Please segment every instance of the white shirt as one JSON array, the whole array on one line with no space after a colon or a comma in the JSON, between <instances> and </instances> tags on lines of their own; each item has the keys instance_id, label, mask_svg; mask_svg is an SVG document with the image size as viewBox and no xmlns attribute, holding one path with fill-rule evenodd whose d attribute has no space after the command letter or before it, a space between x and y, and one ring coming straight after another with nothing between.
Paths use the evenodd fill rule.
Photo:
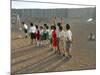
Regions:
<instances>
[{"instance_id":1,"label":"white shirt","mask_svg":"<svg viewBox=\"0 0 100 75\"><path fill-rule=\"evenodd\" d=\"M24 28L27 29L28 29L28 27L25 23L24 25Z\"/></svg>"},{"instance_id":2,"label":"white shirt","mask_svg":"<svg viewBox=\"0 0 100 75\"><path fill-rule=\"evenodd\" d=\"M67 30L65 36L66 34L66 40L68 40L72 41L72 34L71 30Z\"/></svg>"},{"instance_id":3,"label":"white shirt","mask_svg":"<svg viewBox=\"0 0 100 75\"><path fill-rule=\"evenodd\" d=\"M42 28L40 31L40 35L43 35L44 30Z\"/></svg>"},{"instance_id":4,"label":"white shirt","mask_svg":"<svg viewBox=\"0 0 100 75\"><path fill-rule=\"evenodd\" d=\"M49 34L49 38L52 38L52 34L53 30L50 30Z\"/></svg>"},{"instance_id":5,"label":"white shirt","mask_svg":"<svg viewBox=\"0 0 100 75\"><path fill-rule=\"evenodd\" d=\"M64 38L65 36L65 31L63 29L60 33L59 31L59 38Z\"/></svg>"},{"instance_id":6,"label":"white shirt","mask_svg":"<svg viewBox=\"0 0 100 75\"><path fill-rule=\"evenodd\" d=\"M49 33L50 31L51 30L47 29L46 32Z\"/></svg>"},{"instance_id":7,"label":"white shirt","mask_svg":"<svg viewBox=\"0 0 100 75\"><path fill-rule=\"evenodd\" d=\"M29 32L34 33L36 33L36 28L37 27L33 26L31 28L30 26Z\"/></svg>"}]
</instances>

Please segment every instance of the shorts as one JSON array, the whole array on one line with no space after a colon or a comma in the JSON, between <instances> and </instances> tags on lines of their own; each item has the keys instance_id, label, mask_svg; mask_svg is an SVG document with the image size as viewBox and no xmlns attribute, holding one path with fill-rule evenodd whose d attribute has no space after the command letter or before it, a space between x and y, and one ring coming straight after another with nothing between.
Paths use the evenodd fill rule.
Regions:
<instances>
[{"instance_id":1,"label":"shorts","mask_svg":"<svg viewBox=\"0 0 100 75\"><path fill-rule=\"evenodd\" d=\"M49 38L50 44L52 44L52 38Z\"/></svg>"},{"instance_id":2,"label":"shorts","mask_svg":"<svg viewBox=\"0 0 100 75\"><path fill-rule=\"evenodd\" d=\"M72 50L72 43L68 42L66 42L66 49L68 50Z\"/></svg>"},{"instance_id":3,"label":"shorts","mask_svg":"<svg viewBox=\"0 0 100 75\"><path fill-rule=\"evenodd\" d=\"M35 39L36 37L35 33L30 33L31 37L31 39Z\"/></svg>"},{"instance_id":4,"label":"shorts","mask_svg":"<svg viewBox=\"0 0 100 75\"><path fill-rule=\"evenodd\" d=\"M27 33L27 29L24 29L24 32Z\"/></svg>"}]
</instances>

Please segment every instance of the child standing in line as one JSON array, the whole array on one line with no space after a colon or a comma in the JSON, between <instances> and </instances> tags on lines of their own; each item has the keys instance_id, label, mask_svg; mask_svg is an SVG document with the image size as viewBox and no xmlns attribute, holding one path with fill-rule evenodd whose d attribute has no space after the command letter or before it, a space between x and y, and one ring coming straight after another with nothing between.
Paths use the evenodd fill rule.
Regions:
<instances>
[{"instance_id":1,"label":"child standing in line","mask_svg":"<svg viewBox=\"0 0 100 75\"><path fill-rule=\"evenodd\" d=\"M46 26L46 41L48 45L49 43L49 35L50 31L49 26Z\"/></svg>"},{"instance_id":2,"label":"child standing in line","mask_svg":"<svg viewBox=\"0 0 100 75\"><path fill-rule=\"evenodd\" d=\"M70 29L70 25L68 23L66 26L66 34L65 32L66 36L66 51L68 55L69 59L70 58L72 57L71 53L72 47L72 33Z\"/></svg>"},{"instance_id":3,"label":"child standing in line","mask_svg":"<svg viewBox=\"0 0 100 75\"><path fill-rule=\"evenodd\" d=\"M60 26L59 29L59 45L60 55L61 53L64 57L66 55L64 54L65 52L64 53L65 49L65 31L64 31L62 26Z\"/></svg>"},{"instance_id":4,"label":"child standing in line","mask_svg":"<svg viewBox=\"0 0 100 75\"><path fill-rule=\"evenodd\" d=\"M44 29L43 31L43 26L40 26L40 44L42 47L43 43L43 35Z\"/></svg>"},{"instance_id":5,"label":"child standing in line","mask_svg":"<svg viewBox=\"0 0 100 75\"><path fill-rule=\"evenodd\" d=\"M53 26L52 39L53 49L55 52L56 54L57 52L57 37L56 28L57 27Z\"/></svg>"},{"instance_id":6,"label":"child standing in line","mask_svg":"<svg viewBox=\"0 0 100 75\"><path fill-rule=\"evenodd\" d=\"M36 34L35 36L36 31L36 27L32 24L34 23L30 23L30 30L29 28L30 34L31 42L31 46L33 43L33 39L36 39Z\"/></svg>"},{"instance_id":7,"label":"child standing in line","mask_svg":"<svg viewBox=\"0 0 100 75\"><path fill-rule=\"evenodd\" d=\"M38 25L36 25L36 42L38 47L40 44L40 32L38 28Z\"/></svg>"},{"instance_id":8,"label":"child standing in line","mask_svg":"<svg viewBox=\"0 0 100 75\"><path fill-rule=\"evenodd\" d=\"M51 51L53 47L52 46L52 37L53 27L52 25L50 29L49 36L50 45Z\"/></svg>"},{"instance_id":9,"label":"child standing in line","mask_svg":"<svg viewBox=\"0 0 100 75\"><path fill-rule=\"evenodd\" d=\"M60 54L59 43L59 28L61 25L61 23L57 23L56 27L57 39L57 50L58 54Z\"/></svg>"},{"instance_id":10,"label":"child standing in line","mask_svg":"<svg viewBox=\"0 0 100 75\"><path fill-rule=\"evenodd\" d=\"M48 44L47 43L47 29L46 28L47 24L44 24L43 29L44 27L43 34L43 38L42 36L43 40L44 45Z\"/></svg>"}]
</instances>

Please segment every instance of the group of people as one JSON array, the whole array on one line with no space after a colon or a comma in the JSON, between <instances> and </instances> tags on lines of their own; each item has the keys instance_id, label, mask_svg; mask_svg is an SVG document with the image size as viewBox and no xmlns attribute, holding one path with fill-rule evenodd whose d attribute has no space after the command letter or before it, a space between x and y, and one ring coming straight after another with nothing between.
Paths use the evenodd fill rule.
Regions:
<instances>
[{"instance_id":1,"label":"group of people","mask_svg":"<svg viewBox=\"0 0 100 75\"><path fill-rule=\"evenodd\" d=\"M72 57L71 53L72 45L72 41L73 41L72 37L72 33L70 29L70 25L68 24L66 24L64 28L64 25L63 27L61 23L53 24L55 25L50 25L50 26L46 24L42 25L35 25L32 23L30 23L30 27L28 29L28 27L24 22L22 23L24 26L25 38L29 37L28 36L28 32L31 40L31 44L33 44L33 42L36 42L37 47L38 46L42 46L44 44L43 41L47 42L47 43L54 52L55 53L62 55L65 57L70 58ZM64 29L65 27L65 31Z\"/></svg>"}]
</instances>

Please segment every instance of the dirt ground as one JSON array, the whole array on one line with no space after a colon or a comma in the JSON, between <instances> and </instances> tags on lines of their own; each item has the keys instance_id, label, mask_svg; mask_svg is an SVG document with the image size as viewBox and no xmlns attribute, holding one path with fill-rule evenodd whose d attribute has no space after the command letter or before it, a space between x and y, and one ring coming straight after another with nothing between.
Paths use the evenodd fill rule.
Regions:
<instances>
[{"instance_id":1,"label":"dirt ground","mask_svg":"<svg viewBox=\"0 0 100 75\"><path fill-rule=\"evenodd\" d=\"M90 32L94 32L95 36L96 34L96 24L94 23L72 23L71 26L71 28L73 35L74 40L73 44L72 53L73 57L70 59L69 60L65 58L62 56L55 54L54 53L51 49L50 51L49 45L46 45L42 47L37 47L35 43L32 45L30 45L30 39L28 38L24 39L26 38L19 39L16 37L20 34L19 33L11 32L12 36L11 34L11 72L14 74L29 73L46 72L64 71L67 71L82 70L95 69L96 67L96 41L88 41L88 36Z\"/></svg>"}]
</instances>

